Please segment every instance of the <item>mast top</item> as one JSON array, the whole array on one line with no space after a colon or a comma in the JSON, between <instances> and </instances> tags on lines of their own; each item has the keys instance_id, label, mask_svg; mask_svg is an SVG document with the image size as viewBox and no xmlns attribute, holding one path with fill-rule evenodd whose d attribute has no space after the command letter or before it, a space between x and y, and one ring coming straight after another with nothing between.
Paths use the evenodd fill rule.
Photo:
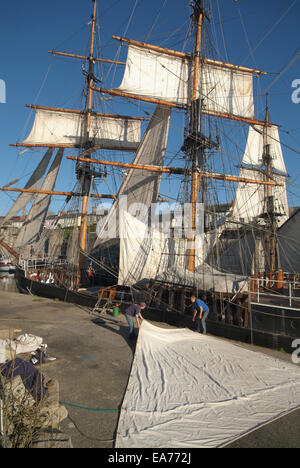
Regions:
<instances>
[{"instance_id":1,"label":"mast top","mask_svg":"<svg viewBox=\"0 0 300 468\"><path fill-rule=\"evenodd\" d=\"M193 9L194 10L192 15L191 16L191 17L196 24L199 20L200 15L202 14L206 17L205 12L203 5L203 0L193 0L193 2L191 5Z\"/></svg>"}]
</instances>

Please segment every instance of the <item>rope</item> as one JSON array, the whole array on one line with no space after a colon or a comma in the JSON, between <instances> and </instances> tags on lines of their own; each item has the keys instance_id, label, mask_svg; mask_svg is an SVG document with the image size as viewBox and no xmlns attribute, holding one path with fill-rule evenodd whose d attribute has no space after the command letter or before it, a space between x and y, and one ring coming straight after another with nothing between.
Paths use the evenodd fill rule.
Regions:
<instances>
[{"instance_id":1,"label":"rope","mask_svg":"<svg viewBox=\"0 0 300 468\"><path fill-rule=\"evenodd\" d=\"M60 404L72 407L74 407L88 411L103 412L120 412L120 410L118 409L103 409L91 408L80 405L75 404L63 401L59 401Z\"/></svg>"}]
</instances>

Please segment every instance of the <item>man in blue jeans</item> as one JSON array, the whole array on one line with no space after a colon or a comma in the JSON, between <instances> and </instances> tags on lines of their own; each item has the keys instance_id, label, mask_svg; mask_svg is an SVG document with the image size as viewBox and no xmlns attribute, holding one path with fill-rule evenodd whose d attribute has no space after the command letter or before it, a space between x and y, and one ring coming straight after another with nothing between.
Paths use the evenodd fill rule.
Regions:
<instances>
[{"instance_id":1,"label":"man in blue jeans","mask_svg":"<svg viewBox=\"0 0 300 468\"><path fill-rule=\"evenodd\" d=\"M138 328L140 327L140 323L139 319L143 320L143 318L141 314L141 310L145 309L146 305L147 304L143 302L139 304L133 304L128 307L125 311L125 316L129 326L129 338L133 338L134 336L134 323L133 318L135 317Z\"/></svg>"},{"instance_id":2,"label":"man in blue jeans","mask_svg":"<svg viewBox=\"0 0 300 468\"><path fill-rule=\"evenodd\" d=\"M203 330L203 334L206 334L207 332L206 324L206 320L209 314L209 308L207 304L201 300L196 298L193 294L190 299L193 304L194 314L192 320L194 323L195 321L197 316L197 331L200 333L200 320L202 325ZM197 315L199 313L198 317Z\"/></svg>"}]
</instances>

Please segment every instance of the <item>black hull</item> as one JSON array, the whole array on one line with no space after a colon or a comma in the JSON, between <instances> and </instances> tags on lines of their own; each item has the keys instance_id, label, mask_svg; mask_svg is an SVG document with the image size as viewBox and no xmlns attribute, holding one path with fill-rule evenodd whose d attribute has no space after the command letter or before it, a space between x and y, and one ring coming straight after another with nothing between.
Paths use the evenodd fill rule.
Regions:
<instances>
[{"instance_id":1,"label":"black hull","mask_svg":"<svg viewBox=\"0 0 300 468\"><path fill-rule=\"evenodd\" d=\"M23 270L16 266L15 278L16 277L17 284L20 290L26 293L30 293L37 296L46 298L51 299L58 299L64 302L73 303L82 306L90 308L94 308L97 301L97 297L86 294L79 293L65 288L59 287L49 284L43 283L39 281L29 279L25 277Z\"/></svg>"},{"instance_id":2,"label":"black hull","mask_svg":"<svg viewBox=\"0 0 300 468\"><path fill-rule=\"evenodd\" d=\"M218 321L211 320L207 320L207 332L212 335L219 337L254 345L276 350L282 350L290 354L295 350L292 345L295 337L269 331L262 329L254 329L242 327ZM179 327L186 327L195 330L196 325L191 322L191 317L181 314L172 312L148 311L144 311L143 316L149 319L164 322Z\"/></svg>"},{"instance_id":3,"label":"black hull","mask_svg":"<svg viewBox=\"0 0 300 468\"><path fill-rule=\"evenodd\" d=\"M284 309L271 309L270 315L261 310L261 306L257 306L252 309L251 320L252 326L248 328L238 326L222 322L210 320L207 321L207 331L212 335L242 342L272 349L282 350L291 354L294 350L292 344L297 336L297 332L288 320L282 320L285 313ZM72 303L92 309L94 308L98 300L97 296L92 296L52 285L39 282L25 277L23 270L17 267L15 273L17 284L20 290L38 296L50 299L58 299L64 302ZM186 327L194 330L196 325L192 323L191 317L183 314L174 312L147 308L142 315L147 319L170 324L179 327ZM123 307L126 307L126 303L123 303Z\"/></svg>"}]
</instances>

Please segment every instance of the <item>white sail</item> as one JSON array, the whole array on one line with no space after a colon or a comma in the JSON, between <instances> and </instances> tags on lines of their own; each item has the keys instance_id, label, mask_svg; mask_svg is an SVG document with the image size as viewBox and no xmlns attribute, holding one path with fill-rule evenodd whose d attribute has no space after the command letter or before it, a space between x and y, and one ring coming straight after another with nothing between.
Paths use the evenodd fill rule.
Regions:
<instances>
[{"instance_id":1,"label":"white sail","mask_svg":"<svg viewBox=\"0 0 300 468\"><path fill-rule=\"evenodd\" d=\"M33 204L25 222L20 231L16 240L15 245L16 247L20 247L31 244L38 241L43 228L44 222L46 218L51 200L51 195L43 194L38 194ZM63 155L63 149L59 149L44 181L41 188L42 191L53 191L55 186Z\"/></svg>"},{"instance_id":2,"label":"white sail","mask_svg":"<svg viewBox=\"0 0 300 468\"><path fill-rule=\"evenodd\" d=\"M168 239L163 233L156 229L148 230L148 225L128 213L124 211L122 214L122 236L120 240L119 279L118 284L130 286L141 280L146 279L154 278L168 267L168 254L169 252Z\"/></svg>"},{"instance_id":3,"label":"white sail","mask_svg":"<svg viewBox=\"0 0 300 468\"><path fill-rule=\"evenodd\" d=\"M24 188L26 189L37 190L41 183L49 163L53 153L53 149L48 149L46 153L40 162L32 175L26 184ZM8 221L23 209L26 207L29 202L33 199L35 195L34 193L22 192L18 197L2 222L1 225L5 224Z\"/></svg>"},{"instance_id":4,"label":"white sail","mask_svg":"<svg viewBox=\"0 0 300 468\"><path fill-rule=\"evenodd\" d=\"M94 247L102 243L108 239L113 237L109 231L110 222L116 231L115 233L118 237L118 220L113 221L114 216L118 217L119 207L121 197L126 197L126 209L130 209L136 203L143 204L147 212L145 215L144 223L148 218L148 210L152 204L157 201L160 185L161 175L156 172L144 171L136 169L130 169L127 174L121 186L116 200L111 210L100 231ZM152 118L145 133L142 141L136 153L133 164L163 165L168 135L170 119L170 109L163 106L157 106Z\"/></svg>"},{"instance_id":5,"label":"white sail","mask_svg":"<svg viewBox=\"0 0 300 468\"><path fill-rule=\"evenodd\" d=\"M252 73L226 69L208 64L204 64L200 71L199 82L199 96L203 101L203 105L205 110L216 112L221 114L223 113L246 118L254 118L253 82L253 77Z\"/></svg>"},{"instance_id":6,"label":"white sail","mask_svg":"<svg viewBox=\"0 0 300 468\"><path fill-rule=\"evenodd\" d=\"M272 160L272 167L276 172L272 174L272 181L284 185L282 186L276 186L271 188L271 195L274 196L275 208L275 212L279 214L278 221L279 226L283 224L288 218L289 214L286 187L286 181L287 175L278 132L278 127L273 126L268 129L270 148L270 153ZM246 223L251 222L267 211L267 191L266 186L251 184L240 182L237 188L234 206L232 216L234 220L241 221ZM248 165L240 169L240 177L262 181L266 180L266 170L263 166L264 136L262 131L256 128L250 127L244 157L241 165ZM264 173L260 171L264 168Z\"/></svg>"},{"instance_id":7,"label":"white sail","mask_svg":"<svg viewBox=\"0 0 300 468\"><path fill-rule=\"evenodd\" d=\"M118 90L124 92L141 96L168 101L183 106L189 103L191 96L193 73L191 61L183 58L171 56L162 52L157 52L129 44L125 71L123 80ZM228 69L205 63L200 68L198 93L197 98L202 98L205 110L221 113L231 114L248 118L253 118L254 114L253 91L253 73L232 69Z\"/></svg>"},{"instance_id":8,"label":"white sail","mask_svg":"<svg viewBox=\"0 0 300 468\"><path fill-rule=\"evenodd\" d=\"M186 265L186 258L185 254L187 249L188 241L183 238L171 238L169 234L155 226L150 229L147 225L134 217L127 212L122 212L122 231L123 235L120 240L119 284L130 286L144 280L154 279L179 285L183 284L205 290L233 294L240 290L243 286L247 286L244 276L225 273L219 271L204 263L203 260L203 236L198 236L195 244L196 256L196 269L194 274L187 270Z\"/></svg>"},{"instance_id":9,"label":"white sail","mask_svg":"<svg viewBox=\"0 0 300 468\"><path fill-rule=\"evenodd\" d=\"M29 135L22 143L26 145L79 145L83 142L85 127L85 115L69 112L63 112L41 109L36 109L36 113L34 123L31 131ZM136 149L140 141L141 129L141 120L125 118L119 118L111 116L93 115L91 119L90 139L98 146L119 149L119 148Z\"/></svg>"},{"instance_id":10,"label":"white sail","mask_svg":"<svg viewBox=\"0 0 300 468\"><path fill-rule=\"evenodd\" d=\"M262 128L257 126L252 126L254 127L249 127L248 139L247 140L245 152L243 159L242 164L246 165L259 166L263 165L264 141L264 134ZM278 126L273 125L268 128L268 141L270 145L270 155L272 159L272 165L273 169L286 175L286 168L283 156L280 140Z\"/></svg>"}]
</instances>

